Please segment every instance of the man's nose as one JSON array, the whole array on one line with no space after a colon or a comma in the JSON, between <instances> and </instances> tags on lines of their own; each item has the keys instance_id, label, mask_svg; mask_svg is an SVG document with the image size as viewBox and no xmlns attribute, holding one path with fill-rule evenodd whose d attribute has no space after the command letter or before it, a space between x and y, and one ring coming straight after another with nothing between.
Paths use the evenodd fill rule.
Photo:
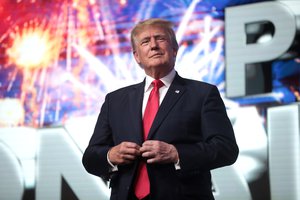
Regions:
<instances>
[{"instance_id":1,"label":"man's nose","mask_svg":"<svg viewBox=\"0 0 300 200\"><path fill-rule=\"evenodd\" d=\"M158 43L156 39L155 38L151 38L150 41L150 45L151 49L154 49L158 48Z\"/></svg>"}]
</instances>

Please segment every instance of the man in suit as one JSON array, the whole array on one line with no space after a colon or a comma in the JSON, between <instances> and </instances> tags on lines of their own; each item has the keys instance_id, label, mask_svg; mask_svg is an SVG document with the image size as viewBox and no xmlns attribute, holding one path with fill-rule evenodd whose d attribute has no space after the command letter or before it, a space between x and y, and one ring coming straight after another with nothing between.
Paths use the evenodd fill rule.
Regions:
<instances>
[{"instance_id":1,"label":"man in suit","mask_svg":"<svg viewBox=\"0 0 300 200\"><path fill-rule=\"evenodd\" d=\"M88 146L83 155L83 165L89 173L109 180L111 189L111 200L132 200L139 199L162 200L213 200L211 176L210 170L232 164L236 161L239 152L230 120L227 116L224 104L216 87L207 83L181 78L174 69L178 46L172 24L168 21L160 19L149 19L137 24L131 32L131 41L135 60L144 69L146 77L143 82L123 88L107 94L97 121L94 132ZM150 99L155 98L159 107L156 114L148 114L156 110L155 106L149 109L147 103ZM152 89L157 91L155 97L150 94ZM149 115L153 115L153 119L148 121Z\"/></svg>"}]
</instances>

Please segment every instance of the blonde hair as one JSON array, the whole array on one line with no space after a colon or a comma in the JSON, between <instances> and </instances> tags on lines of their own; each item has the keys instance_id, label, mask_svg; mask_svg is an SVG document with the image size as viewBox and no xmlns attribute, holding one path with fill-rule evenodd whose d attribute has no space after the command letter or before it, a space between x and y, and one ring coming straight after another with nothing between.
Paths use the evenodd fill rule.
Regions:
<instances>
[{"instance_id":1,"label":"blonde hair","mask_svg":"<svg viewBox=\"0 0 300 200\"><path fill-rule=\"evenodd\" d=\"M135 50L135 43L136 37L145 27L150 26L157 26L163 28L167 33L174 49L178 50L179 47L178 42L177 42L175 33L173 29L173 24L169 21L163 19L157 18L152 18L140 22L132 29L131 34L131 45L134 52Z\"/></svg>"}]
</instances>

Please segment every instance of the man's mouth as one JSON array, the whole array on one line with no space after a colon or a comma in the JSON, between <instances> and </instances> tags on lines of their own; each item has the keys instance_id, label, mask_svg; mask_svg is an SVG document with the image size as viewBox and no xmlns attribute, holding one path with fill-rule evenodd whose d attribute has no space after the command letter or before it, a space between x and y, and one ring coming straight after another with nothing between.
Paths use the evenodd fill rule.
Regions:
<instances>
[{"instance_id":1,"label":"man's mouth","mask_svg":"<svg viewBox=\"0 0 300 200\"><path fill-rule=\"evenodd\" d=\"M150 56L150 58L152 58L159 57L163 55L162 53L157 53Z\"/></svg>"}]
</instances>

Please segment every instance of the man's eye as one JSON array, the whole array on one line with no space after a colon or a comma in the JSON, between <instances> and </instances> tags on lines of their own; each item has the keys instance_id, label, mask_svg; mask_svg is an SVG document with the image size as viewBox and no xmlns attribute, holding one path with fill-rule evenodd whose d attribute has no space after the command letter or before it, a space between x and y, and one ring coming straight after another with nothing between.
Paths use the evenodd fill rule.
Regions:
<instances>
[{"instance_id":1,"label":"man's eye","mask_svg":"<svg viewBox=\"0 0 300 200\"><path fill-rule=\"evenodd\" d=\"M158 37L157 40L164 41L166 40L166 37L160 36L162 37Z\"/></svg>"},{"instance_id":2,"label":"man's eye","mask_svg":"<svg viewBox=\"0 0 300 200\"><path fill-rule=\"evenodd\" d=\"M145 40L141 42L141 45L145 45L150 41L147 40Z\"/></svg>"}]
</instances>

